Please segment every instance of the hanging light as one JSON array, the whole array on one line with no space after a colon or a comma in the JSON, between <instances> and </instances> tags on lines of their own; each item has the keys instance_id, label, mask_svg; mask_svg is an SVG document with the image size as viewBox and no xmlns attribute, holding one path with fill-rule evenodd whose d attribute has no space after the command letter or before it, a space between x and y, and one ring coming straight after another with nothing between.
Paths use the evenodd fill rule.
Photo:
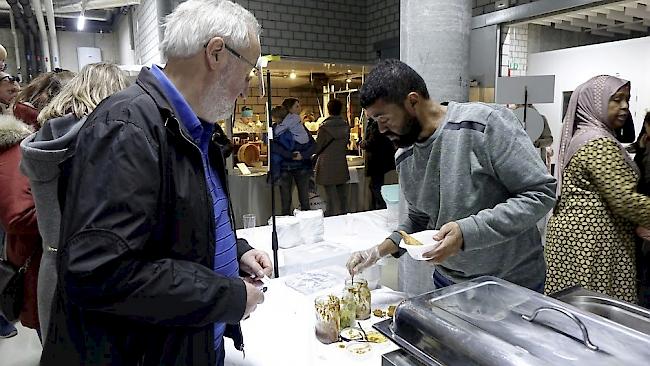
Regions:
<instances>
[{"instance_id":1,"label":"hanging light","mask_svg":"<svg viewBox=\"0 0 650 366\"><path fill-rule=\"evenodd\" d=\"M292 70L290 74L289 73L289 78L292 79L296 79L297 75L296 75L295 71Z\"/></svg>"},{"instance_id":2,"label":"hanging light","mask_svg":"<svg viewBox=\"0 0 650 366\"><path fill-rule=\"evenodd\" d=\"M351 83L352 81L351 77L350 79L349 77L347 80L346 78L346 83Z\"/></svg>"},{"instance_id":3,"label":"hanging light","mask_svg":"<svg viewBox=\"0 0 650 366\"><path fill-rule=\"evenodd\" d=\"M79 15L77 22L77 30L79 31L83 31L85 26L85 17L82 12L82 14Z\"/></svg>"}]
</instances>

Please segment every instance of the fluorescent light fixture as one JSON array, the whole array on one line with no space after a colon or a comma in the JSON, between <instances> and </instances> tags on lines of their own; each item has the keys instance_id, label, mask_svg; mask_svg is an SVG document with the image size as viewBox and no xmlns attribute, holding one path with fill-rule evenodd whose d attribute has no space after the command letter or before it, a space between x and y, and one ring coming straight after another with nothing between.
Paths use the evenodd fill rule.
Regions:
<instances>
[{"instance_id":1,"label":"fluorescent light fixture","mask_svg":"<svg viewBox=\"0 0 650 366\"><path fill-rule=\"evenodd\" d=\"M295 72L293 71L289 74L289 78L294 79L296 79L297 76Z\"/></svg>"},{"instance_id":2,"label":"fluorescent light fixture","mask_svg":"<svg viewBox=\"0 0 650 366\"><path fill-rule=\"evenodd\" d=\"M77 30L79 31L83 31L85 26L85 20L86 20L84 15L83 14L78 17L77 26Z\"/></svg>"}]
</instances>

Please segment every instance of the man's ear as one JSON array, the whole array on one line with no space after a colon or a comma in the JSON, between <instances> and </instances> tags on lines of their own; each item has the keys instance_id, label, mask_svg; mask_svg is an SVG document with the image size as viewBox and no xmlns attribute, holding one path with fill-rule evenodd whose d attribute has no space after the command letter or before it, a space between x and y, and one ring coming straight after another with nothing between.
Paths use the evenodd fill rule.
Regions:
<instances>
[{"instance_id":1,"label":"man's ear","mask_svg":"<svg viewBox=\"0 0 650 366\"><path fill-rule=\"evenodd\" d=\"M207 63L209 68L213 70L217 68L220 61L219 60L220 53L223 53L225 43L221 37L213 37L207 44L205 48L205 55Z\"/></svg>"},{"instance_id":2,"label":"man's ear","mask_svg":"<svg viewBox=\"0 0 650 366\"><path fill-rule=\"evenodd\" d=\"M420 101L420 96L418 93L414 92L410 92L407 96L404 102L404 107L411 115L415 115L416 113L416 107L417 105Z\"/></svg>"}]
</instances>

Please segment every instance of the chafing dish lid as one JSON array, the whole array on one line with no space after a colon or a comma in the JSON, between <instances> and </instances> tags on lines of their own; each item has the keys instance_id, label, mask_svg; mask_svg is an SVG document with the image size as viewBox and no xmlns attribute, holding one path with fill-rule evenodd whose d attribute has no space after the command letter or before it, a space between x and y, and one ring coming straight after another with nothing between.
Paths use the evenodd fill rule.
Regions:
<instances>
[{"instance_id":1,"label":"chafing dish lid","mask_svg":"<svg viewBox=\"0 0 650 366\"><path fill-rule=\"evenodd\" d=\"M559 301L497 278L482 277L477 279L405 300L397 307L392 326L393 335L415 347L436 360L449 364L455 364L461 358L466 365L609 365L648 365L650 358L650 337Z\"/></svg>"}]
</instances>

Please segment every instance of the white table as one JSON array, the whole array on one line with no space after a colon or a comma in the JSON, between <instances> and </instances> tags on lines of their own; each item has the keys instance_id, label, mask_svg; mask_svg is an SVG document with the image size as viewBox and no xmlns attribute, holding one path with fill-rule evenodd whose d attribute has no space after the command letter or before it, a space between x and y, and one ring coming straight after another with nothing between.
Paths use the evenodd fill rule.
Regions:
<instances>
[{"instance_id":1,"label":"white table","mask_svg":"<svg viewBox=\"0 0 650 366\"><path fill-rule=\"evenodd\" d=\"M398 348L389 341L381 345L373 345L373 351L365 357L352 356L344 349L339 348L338 344L324 345L317 340L314 334L314 300L317 295L324 294L340 295L343 289L343 283L339 286L309 295L304 295L286 286L285 282L294 276L290 275L274 279L265 296L265 302L259 306L249 319L242 322L246 356L235 350L230 340L226 340L226 365L248 366L273 365L301 366L306 365L381 365L381 355ZM378 210L324 218L325 229L324 238L326 242L340 245L341 249L349 252L366 249L381 242L393 231L387 227L387 210ZM249 229L237 230L238 237L246 238L253 247L266 251L272 258L271 243L271 229L268 225ZM386 287L372 291L373 308L384 308L399 301L398 295ZM278 257L280 274L289 267L285 263L298 248L280 249ZM371 325L383 319L373 317L361 323L366 332L372 329ZM344 261L337 267L341 273L341 279L345 277Z\"/></svg>"},{"instance_id":2,"label":"white table","mask_svg":"<svg viewBox=\"0 0 650 366\"><path fill-rule=\"evenodd\" d=\"M326 217L324 221L325 230L324 235L324 241L343 245L347 247L352 251L363 250L371 247L380 243L390 235L395 228L389 228L387 225L387 210L377 210L375 211L367 211L338 216ZM267 225L254 228L237 230L238 237L247 239L250 245L257 249L264 250L272 257L271 242L271 227ZM292 248L279 250L279 265L282 266L283 257L291 254Z\"/></svg>"},{"instance_id":3,"label":"white table","mask_svg":"<svg viewBox=\"0 0 650 366\"><path fill-rule=\"evenodd\" d=\"M339 343L324 345L317 340L314 333L315 314L314 309L314 300L317 295L324 294L341 295L342 285L331 289L322 291L312 295L304 295L288 287L283 283L288 277L274 279L265 295L265 302L259 306L249 319L241 322L245 346L245 357L233 347L232 341L225 339L226 359L225 364L230 366L293 365L300 366L315 365L340 366L345 365L376 366L381 365L381 355L399 348L390 341L380 344L372 344L372 352L361 357L350 354L347 350L338 347ZM386 288L372 291L374 309L378 307L386 309L389 304L397 304L400 299L399 295ZM372 315L371 319L361 322L364 330L369 331L374 323L383 320Z\"/></svg>"}]
</instances>

